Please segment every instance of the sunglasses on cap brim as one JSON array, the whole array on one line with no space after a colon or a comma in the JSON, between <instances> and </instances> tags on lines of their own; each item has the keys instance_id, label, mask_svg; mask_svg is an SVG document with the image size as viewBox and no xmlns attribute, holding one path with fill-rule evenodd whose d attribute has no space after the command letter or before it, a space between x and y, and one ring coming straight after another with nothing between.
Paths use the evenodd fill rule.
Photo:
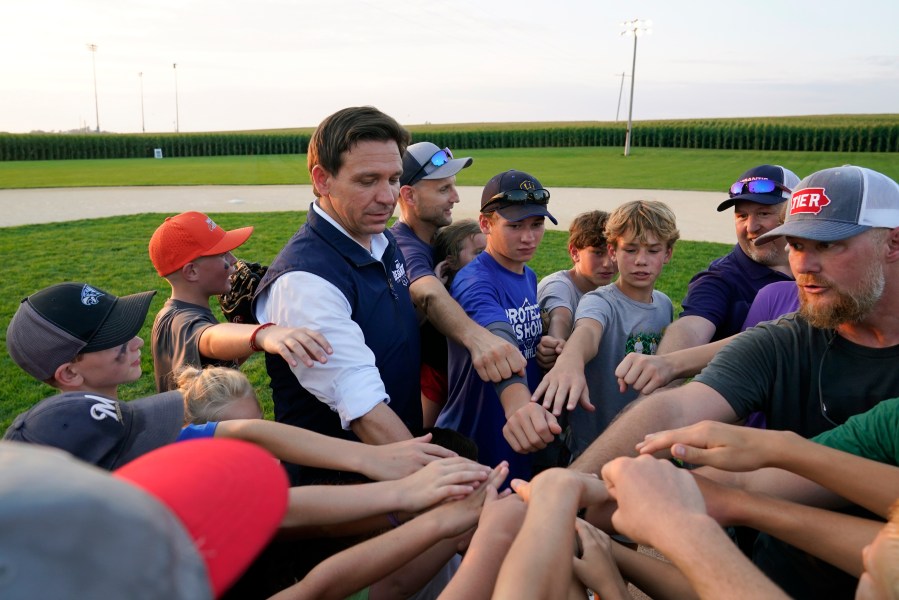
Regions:
<instances>
[{"instance_id":1,"label":"sunglasses on cap brim","mask_svg":"<svg viewBox=\"0 0 899 600\"><path fill-rule=\"evenodd\" d=\"M446 164L448 161L453 159L453 155L450 149L447 147L433 154L415 173L410 179L410 186L413 182L417 182L420 178L419 176L423 173L429 164L437 168L438 168Z\"/></svg>"},{"instance_id":2,"label":"sunglasses on cap brim","mask_svg":"<svg viewBox=\"0 0 899 600\"><path fill-rule=\"evenodd\" d=\"M482 208L482 212L486 211L491 205L498 204L512 205L521 204L532 204L547 205L550 198L550 191L543 189L537 189L535 190L513 190L499 193L493 196L487 204ZM490 210L496 210L497 206Z\"/></svg>"},{"instance_id":3,"label":"sunglasses on cap brim","mask_svg":"<svg viewBox=\"0 0 899 600\"><path fill-rule=\"evenodd\" d=\"M793 191L781 184L769 179L751 179L749 180L743 180L735 182L730 188L729 192L730 198L746 193L757 194L767 194L779 190L783 192L791 193Z\"/></svg>"}]
</instances>

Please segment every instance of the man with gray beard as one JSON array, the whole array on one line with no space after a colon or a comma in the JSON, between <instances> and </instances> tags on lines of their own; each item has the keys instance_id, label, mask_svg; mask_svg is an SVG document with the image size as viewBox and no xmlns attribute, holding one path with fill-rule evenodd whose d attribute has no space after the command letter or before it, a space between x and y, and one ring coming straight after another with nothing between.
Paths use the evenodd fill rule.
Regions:
<instances>
[{"instance_id":1,"label":"man with gray beard","mask_svg":"<svg viewBox=\"0 0 899 600\"><path fill-rule=\"evenodd\" d=\"M785 223L756 239L758 246L783 238L787 240L789 263L797 278L800 311L746 331L721 350L705 370L688 384L651 394L633 403L571 466L576 469L598 474L603 465L618 456L635 454L634 446L648 434L708 420L737 423L756 410L765 413L769 429L791 430L809 438L845 422L851 416L867 411L884 399L899 397L899 187L895 181L880 173L853 165L821 170L800 181L791 196ZM810 576L796 576L808 562L792 555L784 561L759 565L793 597L843 597L841 590L854 590L854 581L836 582L816 571Z\"/></svg>"},{"instance_id":2,"label":"man with gray beard","mask_svg":"<svg viewBox=\"0 0 899 600\"><path fill-rule=\"evenodd\" d=\"M658 348L659 355L697 346L727 338L741 331L749 309L758 291L770 283L793 280L783 243L756 247L754 240L783 223L787 202L799 178L790 170L778 165L761 165L744 172L729 189L729 198L720 203L716 210L721 212L733 206L737 243L729 254L712 262L707 269L695 275L690 281L687 294L682 303L683 309L678 319L667 328Z\"/></svg>"}]
</instances>

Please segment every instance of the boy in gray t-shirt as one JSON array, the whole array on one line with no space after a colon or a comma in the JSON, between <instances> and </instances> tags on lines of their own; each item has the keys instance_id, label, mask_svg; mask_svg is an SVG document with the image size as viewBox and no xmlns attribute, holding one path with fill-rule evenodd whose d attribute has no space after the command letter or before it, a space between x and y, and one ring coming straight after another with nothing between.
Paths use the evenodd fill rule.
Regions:
<instances>
[{"instance_id":1,"label":"boy in gray t-shirt","mask_svg":"<svg viewBox=\"0 0 899 600\"><path fill-rule=\"evenodd\" d=\"M671 259L674 245L679 236L673 212L664 203L651 201L633 201L616 208L609 217L605 230L610 252L618 266L619 276L616 282L583 295L576 312L575 327L554 367L544 378L534 395L536 400L549 390L542 404L558 415L565 408L572 412L569 419L571 430L570 449L576 458L603 431L620 411L637 396L635 390L621 392L613 370L629 352L654 353L664 329L673 319L673 305L666 295L653 288L663 266ZM565 406L563 398L575 399Z\"/></svg>"},{"instance_id":2,"label":"boy in gray t-shirt","mask_svg":"<svg viewBox=\"0 0 899 600\"><path fill-rule=\"evenodd\" d=\"M574 265L571 269L558 271L543 278L538 285L537 293L546 334L565 341L570 335L573 327L575 311L583 294L609 284L617 273L618 269L610 254L604 230L609 214L603 211L594 210L576 215L569 228L568 251Z\"/></svg>"}]
</instances>

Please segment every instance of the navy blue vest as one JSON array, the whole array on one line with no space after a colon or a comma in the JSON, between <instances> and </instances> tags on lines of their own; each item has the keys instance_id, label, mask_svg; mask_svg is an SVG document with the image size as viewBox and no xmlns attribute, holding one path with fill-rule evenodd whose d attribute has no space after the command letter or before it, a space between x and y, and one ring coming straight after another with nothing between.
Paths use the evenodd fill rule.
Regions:
<instances>
[{"instance_id":1,"label":"navy blue vest","mask_svg":"<svg viewBox=\"0 0 899 600\"><path fill-rule=\"evenodd\" d=\"M410 297L403 256L390 233L385 231L389 244L380 262L310 208L306 222L284 247L269 267L257 290L253 309L260 293L281 275L293 271L305 271L319 276L336 286L345 296L351 308L351 317L361 328L366 344L375 355L376 365L391 401L389 406L415 435L422 429L422 416L420 394L420 346L417 316ZM329 436L357 440L352 432L343 430L338 415L299 384L286 362L278 355L266 354L266 367L271 380L276 421L303 427Z\"/></svg>"}]
</instances>

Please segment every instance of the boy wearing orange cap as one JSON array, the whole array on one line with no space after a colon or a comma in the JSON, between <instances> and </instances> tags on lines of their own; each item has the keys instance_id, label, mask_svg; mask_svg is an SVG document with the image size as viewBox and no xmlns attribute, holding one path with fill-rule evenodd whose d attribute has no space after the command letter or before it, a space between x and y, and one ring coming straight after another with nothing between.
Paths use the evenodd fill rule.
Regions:
<instances>
[{"instance_id":1,"label":"boy wearing orange cap","mask_svg":"<svg viewBox=\"0 0 899 600\"><path fill-rule=\"evenodd\" d=\"M150 257L157 272L172 285L172 296L157 315L153 326L151 346L157 390L161 392L177 388L173 374L185 365L200 367L211 365L237 367L256 350L279 354L293 366L300 360L309 368L314 360L325 362L332 349L323 335L309 329L280 327L271 323L253 324L219 323L210 309L209 297L228 292L235 261L232 251L244 243L254 231L249 227L226 231L205 214L191 211L167 218L154 233L149 244Z\"/></svg>"}]
</instances>

